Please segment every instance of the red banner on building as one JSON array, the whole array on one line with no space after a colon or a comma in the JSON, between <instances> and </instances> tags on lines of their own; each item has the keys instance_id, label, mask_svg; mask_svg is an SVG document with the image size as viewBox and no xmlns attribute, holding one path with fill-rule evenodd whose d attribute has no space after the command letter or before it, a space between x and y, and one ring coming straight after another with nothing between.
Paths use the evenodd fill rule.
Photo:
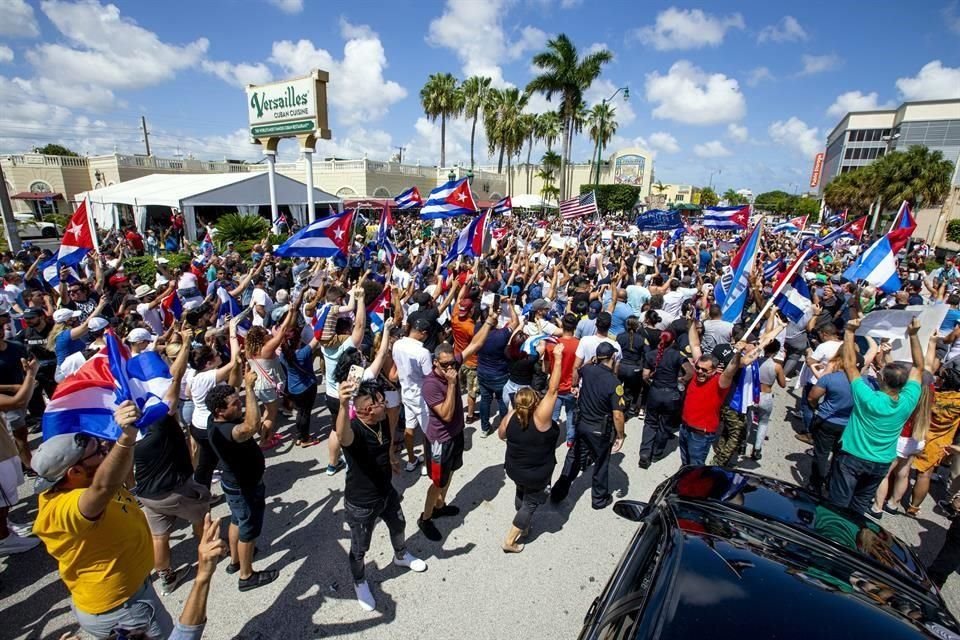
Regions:
<instances>
[{"instance_id":1,"label":"red banner on building","mask_svg":"<svg viewBox=\"0 0 960 640\"><path fill-rule=\"evenodd\" d=\"M819 184L821 176L824 157L824 153L822 152L816 155L810 182L810 188L816 188Z\"/></svg>"}]
</instances>

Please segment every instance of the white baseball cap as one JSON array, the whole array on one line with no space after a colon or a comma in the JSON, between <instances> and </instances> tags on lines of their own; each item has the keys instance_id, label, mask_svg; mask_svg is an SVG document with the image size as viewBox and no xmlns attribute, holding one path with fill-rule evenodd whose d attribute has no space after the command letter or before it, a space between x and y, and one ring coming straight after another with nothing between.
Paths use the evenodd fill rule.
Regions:
<instances>
[{"instance_id":1,"label":"white baseball cap","mask_svg":"<svg viewBox=\"0 0 960 640\"><path fill-rule=\"evenodd\" d=\"M63 323L73 318L81 317L82 313L81 312L65 308L62 308L55 311L53 315L53 318L56 323Z\"/></svg>"},{"instance_id":2,"label":"white baseball cap","mask_svg":"<svg viewBox=\"0 0 960 640\"><path fill-rule=\"evenodd\" d=\"M156 337L146 329L138 327L129 332L126 338L126 342L133 344L133 343L144 342L152 342Z\"/></svg>"}]
</instances>

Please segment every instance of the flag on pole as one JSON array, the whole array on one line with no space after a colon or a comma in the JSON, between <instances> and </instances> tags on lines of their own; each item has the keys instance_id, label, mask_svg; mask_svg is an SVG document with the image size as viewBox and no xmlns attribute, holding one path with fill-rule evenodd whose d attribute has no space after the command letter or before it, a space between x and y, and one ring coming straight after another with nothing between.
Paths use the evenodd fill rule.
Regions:
<instances>
[{"instance_id":1,"label":"flag on pole","mask_svg":"<svg viewBox=\"0 0 960 640\"><path fill-rule=\"evenodd\" d=\"M492 208L493 213L501 215L508 214L512 214L512 201L510 196L506 196L496 203Z\"/></svg>"},{"instance_id":2,"label":"flag on pole","mask_svg":"<svg viewBox=\"0 0 960 640\"><path fill-rule=\"evenodd\" d=\"M703 227L723 230L739 230L747 228L749 223L750 211L750 205L745 206L723 207L709 207L704 210L702 225Z\"/></svg>"},{"instance_id":3,"label":"flag on pole","mask_svg":"<svg viewBox=\"0 0 960 640\"><path fill-rule=\"evenodd\" d=\"M463 229L455 241L442 265L445 266L460 256L475 257L481 256L483 252L484 235L486 227L487 214L486 212L472 219L469 224Z\"/></svg>"},{"instance_id":4,"label":"flag on pole","mask_svg":"<svg viewBox=\"0 0 960 640\"><path fill-rule=\"evenodd\" d=\"M42 279L51 287L59 287L60 283L60 265L58 264L57 257L54 256L39 265L39 267ZM68 272L67 283L71 284L80 281L79 274L74 266L68 266Z\"/></svg>"},{"instance_id":5,"label":"flag on pole","mask_svg":"<svg viewBox=\"0 0 960 640\"><path fill-rule=\"evenodd\" d=\"M424 202L422 197L417 187L413 186L400 194L393 199L398 209L403 210L422 207Z\"/></svg>"},{"instance_id":6,"label":"flag on pole","mask_svg":"<svg viewBox=\"0 0 960 640\"><path fill-rule=\"evenodd\" d=\"M378 333L382 332L384 325L386 312L391 306L391 289L385 286L383 290L366 308L372 333Z\"/></svg>"},{"instance_id":7,"label":"flag on pole","mask_svg":"<svg viewBox=\"0 0 960 640\"><path fill-rule=\"evenodd\" d=\"M347 210L342 213L322 218L298 231L279 247L273 254L287 258L299 257L318 258L323 257L348 256L353 227L354 215L354 210Z\"/></svg>"},{"instance_id":8,"label":"flag on pole","mask_svg":"<svg viewBox=\"0 0 960 640\"><path fill-rule=\"evenodd\" d=\"M87 213L86 200L83 200L71 218L63 235L57 255L57 262L59 266L73 266L79 263L88 252L94 249L94 233Z\"/></svg>"},{"instance_id":9,"label":"flag on pole","mask_svg":"<svg viewBox=\"0 0 960 640\"><path fill-rule=\"evenodd\" d=\"M886 293L892 294L900 290L901 284L897 269L896 252L889 234L883 236L872 245L862 254L856 260L843 274L846 279L855 282L861 280L878 287Z\"/></svg>"},{"instance_id":10,"label":"flag on pole","mask_svg":"<svg viewBox=\"0 0 960 640\"><path fill-rule=\"evenodd\" d=\"M164 328L168 328L176 321L181 319L183 312L183 307L178 294L176 290L173 290L160 302L160 312L162 321Z\"/></svg>"},{"instance_id":11,"label":"flag on pole","mask_svg":"<svg viewBox=\"0 0 960 640\"><path fill-rule=\"evenodd\" d=\"M774 303L788 319L795 323L799 323L805 314L812 306L809 289L802 277L799 267L795 268L792 267L793 273L790 280L783 285L775 296ZM810 254L806 251L797 261L803 261Z\"/></svg>"},{"instance_id":12,"label":"flag on pole","mask_svg":"<svg viewBox=\"0 0 960 640\"><path fill-rule=\"evenodd\" d=\"M591 192L566 200L560 202L559 209L561 215L564 220L570 220L582 216L592 214L598 214L598 211L595 194L592 190Z\"/></svg>"},{"instance_id":13,"label":"flag on pole","mask_svg":"<svg viewBox=\"0 0 960 640\"><path fill-rule=\"evenodd\" d=\"M715 297L722 310L722 320L729 322L738 323L746 302L750 283L749 279L755 264L762 234L762 220L754 228L731 262L730 271L715 288Z\"/></svg>"},{"instance_id":14,"label":"flag on pole","mask_svg":"<svg viewBox=\"0 0 960 640\"><path fill-rule=\"evenodd\" d=\"M223 287L217 287L217 296L220 301L217 316L217 327L221 327L227 324L230 318L238 317L243 310L238 301ZM242 337L246 335L248 331L252 326L252 322L249 317L245 317L237 326L237 334Z\"/></svg>"},{"instance_id":15,"label":"flag on pole","mask_svg":"<svg viewBox=\"0 0 960 640\"><path fill-rule=\"evenodd\" d=\"M211 235L208 229L205 236L200 246L205 260L209 260L213 256L214 248Z\"/></svg>"},{"instance_id":16,"label":"flag on pole","mask_svg":"<svg viewBox=\"0 0 960 640\"><path fill-rule=\"evenodd\" d=\"M828 248L835 242L841 238L846 237L852 238L858 242L861 240L864 230L866 222L866 216L863 216L845 224L812 243L810 248L817 250Z\"/></svg>"},{"instance_id":17,"label":"flag on pole","mask_svg":"<svg viewBox=\"0 0 960 640\"><path fill-rule=\"evenodd\" d=\"M807 220L807 216L794 217L788 221L775 226L773 229L774 232L797 232L801 231L805 228Z\"/></svg>"},{"instance_id":18,"label":"flag on pole","mask_svg":"<svg viewBox=\"0 0 960 640\"><path fill-rule=\"evenodd\" d=\"M829 215L825 220L825 225L837 225L846 223L847 213L847 208L842 211L834 212Z\"/></svg>"},{"instance_id":19,"label":"flag on pole","mask_svg":"<svg viewBox=\"0 0 960 640\"><path fill-rule=\"evenodd\" d=\"M908 244L909 240L917 226L917 222L912 214L909 204L905 199L902 204L887 236L890 240L893 251L897 252L903 248Z\"/></svg>"},{"instance_id":20,"label":"flag on pole","mask_svg":"<svg viewBox=\"0 0 960 640\"><path fill-rule=\"evenodd\" d=\"M475 215L478 209L467 178L452 180L431 191L426 202L421 208L420 217L425 220L434 219L444 219L462 215Z\"/></svg>"},{"instance_id":21,"label":"flag on pole","mask_svg":"<svg viewBox=\"0 0 960 640\"><path fill-rule=\"evenodd\" d=\"M378 247L383 249L385 253L387 263L391 265L393 264L399 252L390 238L389 231L394 222L388 208L384 208L381 213L376 242Z\"/></svg>"}]
</instances>

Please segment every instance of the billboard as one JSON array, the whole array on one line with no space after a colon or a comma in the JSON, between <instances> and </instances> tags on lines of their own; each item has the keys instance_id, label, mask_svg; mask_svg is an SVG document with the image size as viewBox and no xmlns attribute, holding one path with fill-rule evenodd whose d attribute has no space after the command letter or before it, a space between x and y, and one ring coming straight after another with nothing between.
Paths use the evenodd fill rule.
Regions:
<instances>
[{"instance_id":1,"label":"billboard","mask_svg":"<svg viewBox=\"0 0 960 640\"><path fill-rule=\"evenodd\" d=\"M327 121L326 98L326 85L328 73L316 70L309 75L257 86L249 85L246 90L249 128L252 138L274 138L291 137L304 134L315 134L319 137L327 139L331 137Z\"/></svg>"},{"instance_id":2,"label":"billboard","mask_svg":"<svg viewBox=\"0 0 960 640\"><path fill-rule=\"evenodd\" d=\"M821 152L816 155L810 182L810 188L816 188L819 184L821 176L825 153Z\"/></svg>"},{"instance_id":3,"label":"billboard","mask_svg":"<svg viewBox=\"0 0 960 640\"><path fill-rule=\"evenodd\" d=\"M633 154L618 156L615 161L614 178L615 184L626 184L638 186L643 185L643 180L645 164L645 160L644 156Z\"/></svg>"}]
</instances>

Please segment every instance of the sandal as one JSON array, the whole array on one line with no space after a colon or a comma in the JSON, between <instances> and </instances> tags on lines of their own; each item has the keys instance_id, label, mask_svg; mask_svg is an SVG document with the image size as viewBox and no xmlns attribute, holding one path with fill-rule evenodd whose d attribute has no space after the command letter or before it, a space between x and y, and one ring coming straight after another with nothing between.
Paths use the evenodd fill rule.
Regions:
<instances>
[{"instance_id":1,"label":"sandal","mask_svg":"<svg viewBox=\"0 0 960 640\"><path fill-rule=\"evenodd\" d=\"M920 514L921 510L921 506L915 506L911 504L905 510L905 515L916 518Z\"/></svg>"},{"instance_id":2,"label":"sandal","mask_svg":"<svg viewBox=\"0 0 960 640\"><path fill-rule=\"evenodd\" d=\"M320 443L316 438L309 438L305 440L296 439L295 446L302 448L306 448L314 446Z\"/></svg>"}]
</instances>

